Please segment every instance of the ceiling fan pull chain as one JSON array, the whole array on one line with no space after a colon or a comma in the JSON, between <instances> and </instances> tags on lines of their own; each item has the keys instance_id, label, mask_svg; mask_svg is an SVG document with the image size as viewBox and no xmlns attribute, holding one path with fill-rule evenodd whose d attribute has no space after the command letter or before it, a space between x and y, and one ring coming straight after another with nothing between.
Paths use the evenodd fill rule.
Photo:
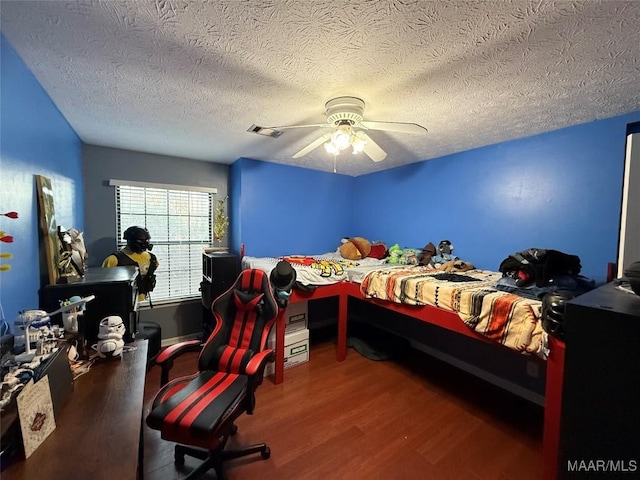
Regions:
<instances>
[{"instance_id":1,"label":"ceiling fan pull chain","mask_svg":"<svg viewBox=\"0 0 640 480\"><path fill-rule=\"evenodd\" d=\"M334 174L337 173L337 167L336 169L337 160L337 156L338 155L334 154L334 161L333 172Z\"/></svg>"}]
</instances>

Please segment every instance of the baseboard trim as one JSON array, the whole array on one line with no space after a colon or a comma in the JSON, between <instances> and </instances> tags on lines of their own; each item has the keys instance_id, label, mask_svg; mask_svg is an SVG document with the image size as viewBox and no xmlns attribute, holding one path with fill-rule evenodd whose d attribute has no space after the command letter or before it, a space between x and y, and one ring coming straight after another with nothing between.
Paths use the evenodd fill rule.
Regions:
<instances>
[{"instance_id":1,"label":"baseboard trim","mask_svg":"<svg viewBox=\"0 0 640 480\"><path fill-rule=\"evenodd\" d=\"M188 341L196 339L200 339L202 334L200 333L195 333L193 334L185 335L176 337L166 338L161 341L161 345L163 348L177 343Z\"/></svg>"}]
</instances>

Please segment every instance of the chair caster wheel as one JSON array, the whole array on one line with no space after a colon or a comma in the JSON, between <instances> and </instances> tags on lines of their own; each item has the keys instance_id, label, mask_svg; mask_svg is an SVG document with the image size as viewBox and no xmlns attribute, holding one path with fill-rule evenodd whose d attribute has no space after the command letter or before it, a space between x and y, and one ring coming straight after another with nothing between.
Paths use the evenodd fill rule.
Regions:
<instances>
[{"instance_id":1,"label":"chair caster wheel","mask_svg":"<svg viewBox=\"0 0 640 480\"><path fill-rule=\"evenodd\" d=\"M266 459L270 458L270 449L271 448L267 447L261 452L261 457L266 460Z\"/></svg>"}]
</instances>

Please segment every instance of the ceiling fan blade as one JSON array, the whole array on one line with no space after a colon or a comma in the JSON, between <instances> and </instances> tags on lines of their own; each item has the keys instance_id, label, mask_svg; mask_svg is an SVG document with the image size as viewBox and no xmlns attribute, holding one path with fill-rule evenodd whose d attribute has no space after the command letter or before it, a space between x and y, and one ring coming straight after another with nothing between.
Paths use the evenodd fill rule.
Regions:
<instances>
[{"instance_id":1,"label":"ceiling fan blade","mask_svg":"<svg viewBox=\"0 0 640 480\"><path fill-rule=\"evenodd\" d=\"M385 151L378 145L363 131L357 132L357 136L366 142L364 147L363 152L368 156L375 162L379 162L385 159L387 155Z\"/></svg>"},{"instance_id":2,"label":"ceiling fan blade","mask_svg":"<svg viewBox=\"0 0 640 480\"><path fill-rule=\"evenodd\" d=\"M414 123L392 122L361 121L360 124L363 128L375 130L379 130L403 133L416 134L425 134L429 131L424 127Z\"/></svg>"},{"instance_id":3,"label":"ceiling fan blade","mask_svg":"<svg viewBox=\"0 0 640 480\"><path fill-rule=\"evenodd\" d=\"M335 128L334 126L327 123L322 123L324 124L317 124L295 125L285 126L265 127L262 128L268 128L274 130L282 130L298 128L308 128L312 127L317 128L323 128L330 127Z\"/></svg>"},{"instance_id":4,"label":"ceiling fan blade","mask_svg":"<svg viewBox=\"0 0 640 480\"><path fill-rule=\"evenodd\" d=\"M295 154L294 154L292 158L298 158L303 156L307 154L322 144L329 140L333 132L325 134L320 137L304 148Z\"/></svg>"}]
</instances>

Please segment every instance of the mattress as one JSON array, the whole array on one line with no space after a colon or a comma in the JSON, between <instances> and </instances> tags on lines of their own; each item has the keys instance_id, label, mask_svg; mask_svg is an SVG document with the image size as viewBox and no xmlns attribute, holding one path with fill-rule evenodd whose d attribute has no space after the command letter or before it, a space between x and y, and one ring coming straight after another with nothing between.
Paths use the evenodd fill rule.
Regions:
<instances>
[{"instance_id":1,"label":"mattress","mask_svg":"<svg viewBox=\"0 0 640 480\"><path fill-rule=\"evenodd\" d=\"M412 305L431 305L457 313L463 322L473 330L494 341L519 352L535 354L544 359L548 356L547 337L540 322L541 310L541 301L498 290L495 287L502 274L498 272L475 270L462 273L449 273L418 266L379 268L368 273L361 282L361 292L365 297Z\"/></svg>"}]
</instances>

